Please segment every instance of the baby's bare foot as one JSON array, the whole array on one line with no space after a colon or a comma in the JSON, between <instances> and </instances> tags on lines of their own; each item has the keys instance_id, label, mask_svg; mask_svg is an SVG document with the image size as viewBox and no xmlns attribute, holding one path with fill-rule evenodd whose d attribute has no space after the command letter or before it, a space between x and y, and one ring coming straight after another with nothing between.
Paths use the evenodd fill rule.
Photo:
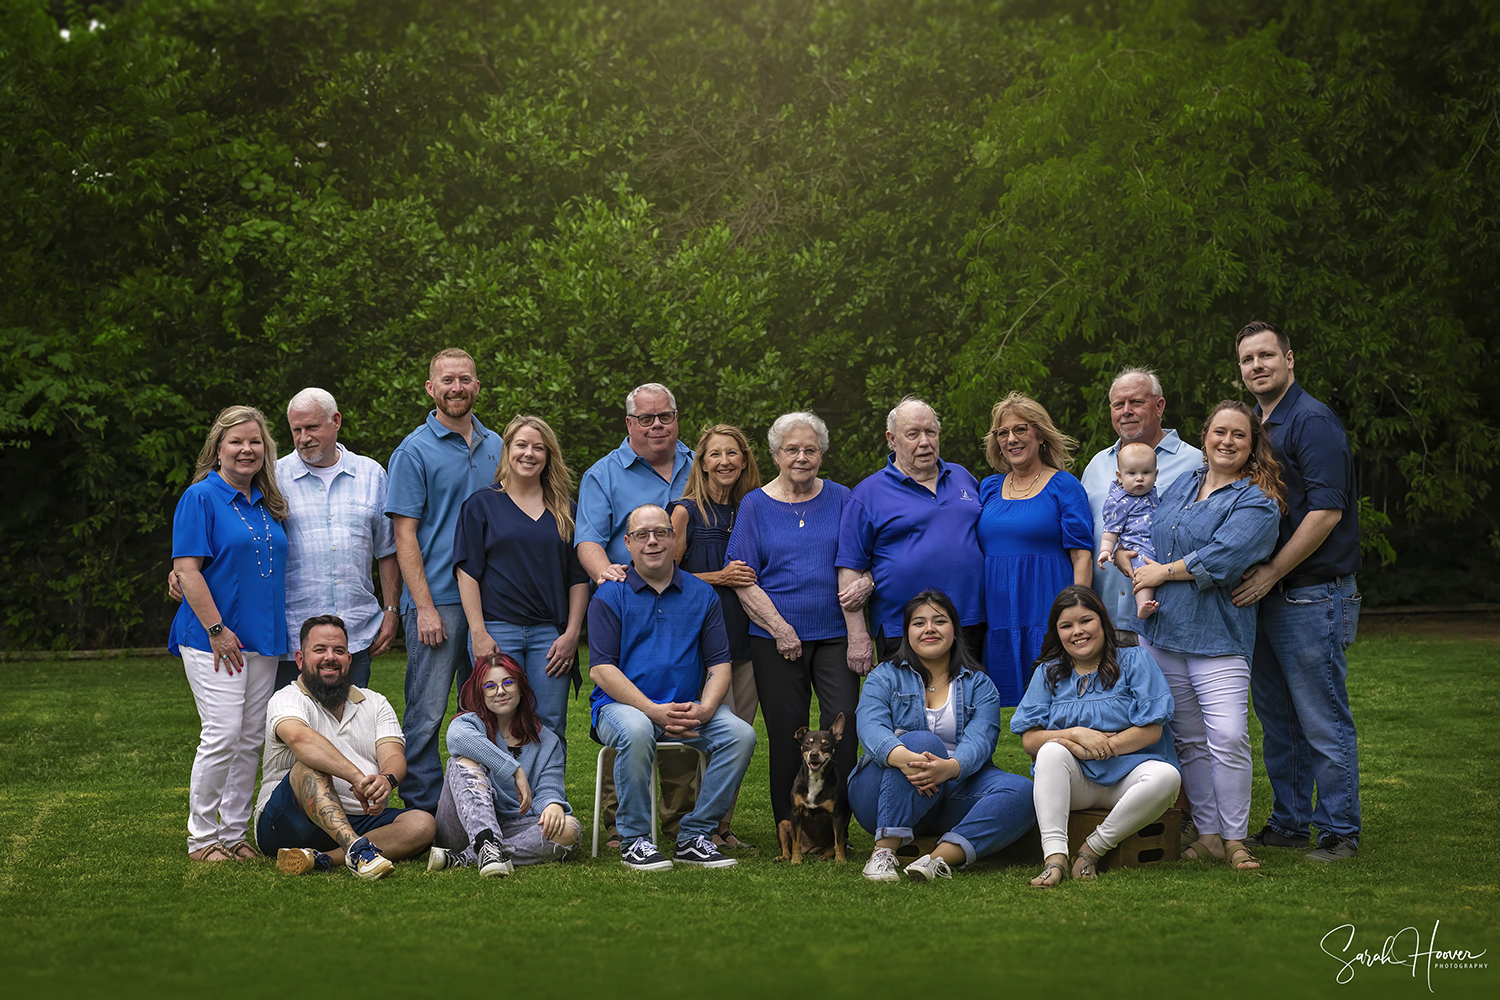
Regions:
<instances>
[{"instance_id":1,"label":"baby's bare foot","mask_svg":"<svg viewBox=\"0 0 1500 1000\"><path fill-rule=\"evenodd\" d=\"M1149 617L1159 609L1159 602L1153 600L1142 603L1138 608L1138 619L1144 620Z\"/></svg>"}]
</instances>

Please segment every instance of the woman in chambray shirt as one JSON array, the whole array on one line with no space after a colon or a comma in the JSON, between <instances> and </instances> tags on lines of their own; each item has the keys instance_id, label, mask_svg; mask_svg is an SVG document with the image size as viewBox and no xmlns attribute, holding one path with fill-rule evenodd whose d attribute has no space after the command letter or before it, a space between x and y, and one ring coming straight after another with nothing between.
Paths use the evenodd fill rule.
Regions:
<instances>
[{"instance_id":1,"label":"woman in chambray shirt","mask_svg":"<svg viewBox=\"0 0 1500 1000\"><path fill-rule=\"evenodd\" d=\"M1035 817L1029 780L1000 769L991 762L1000 726L1000 700L994 684L966 647L954 603L939 589L920 591L903 608L903 640L895 658L877 666L863 685L857 711L858 740L867 749L850 780L849 797L855 818L876 836L876 848L863 872L867 880L897 882L895 849L921 835L941 834L937 847L907 867L907 877L916 882L951 876L951 865L966 865L1015 841L1031 827Z\"/></svg>"},{"instance_id":2,"label":"woman in chambray shirt","mask_svg":"<svg viewBox=\"0 0 1500 1000\"><path fill-rule=\"evenodd\" d=\"M1179 477L1161 498L1151 535L1159 562L1149 559L1132 574L1136 589L1155 587L1160 608L1145 624L1144 635L1171 688L1176 707L1171 726L1178 742L1183 779L1199 839L1184 850L1189 859L1225 858L1238 871L1261 867L1242 842L1248 829L1252 770L1248 733L1249 662L1256 636L1256 607L1235 607L1231 593L1247 569L1273 554L1283 502L1279 468L1259 418L1242 403L1227 400L1217 405L1206 420L1203 442L1205 464L1196 474Z\"/></svg>"}]
</instances>

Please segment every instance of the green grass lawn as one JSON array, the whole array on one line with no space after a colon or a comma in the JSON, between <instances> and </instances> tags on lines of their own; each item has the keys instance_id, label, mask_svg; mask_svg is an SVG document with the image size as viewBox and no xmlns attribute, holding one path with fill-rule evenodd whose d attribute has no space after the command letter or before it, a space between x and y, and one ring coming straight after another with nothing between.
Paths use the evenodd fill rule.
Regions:
<instances>
[{"instance_id":1,"label":"green grass lawn","mask_svg":"<svg viewBox=\"0 0 1500 1000\"><path fill-rule=\"evenodd\" d=\"M981 864L940 885L872 885L858 875L872 838L856 829L851 864L776 865L762 748L747 779L735 828L760 848L731 870L635 873L610 856L520 871L510 879L482 880L472 869L428 875L421 860L369 885L341 873L296 878L279 875L271 861L202 867L185 858L186 784L198 727L192 700L177 660L0 664L0 967L6 996L272 997L521 995L567 997L924 996L957 987L983 997L1002 994L1195 997L1416 996L1428 994L1427 966L1354 966L1351 983L1335 982L1342 963L1319 950L1322 938L1339 925L1355 925L1354 952L1380 953L1387 937L1415 926L1425 950L1438 920L1437 948L1488 952L1481 970L1431 970L1434 995L1495 996L1500 983L1500 926L1493 836L1497 818L1497 643L1381 636L1351 649L1352 696L1361 738L1365 843L1356 861L1319 867L1292 851L1260 851L1265 867L1253 875L1186 861L1108 874L1047 893L1026 886L1035 869ZM588 833L595 749L587 739L586 700L574 704L568 789ZM402 656L377 660L373 684L401 708ZM1254 830L1270 808L1255 729ZM1025 773L1019 741L1005 734L996 763ZM1416 939L1408 931L1394 953L1408 956ZM1347 931L1326 945L1341 950Z\"/></svg>"}]
</instances>

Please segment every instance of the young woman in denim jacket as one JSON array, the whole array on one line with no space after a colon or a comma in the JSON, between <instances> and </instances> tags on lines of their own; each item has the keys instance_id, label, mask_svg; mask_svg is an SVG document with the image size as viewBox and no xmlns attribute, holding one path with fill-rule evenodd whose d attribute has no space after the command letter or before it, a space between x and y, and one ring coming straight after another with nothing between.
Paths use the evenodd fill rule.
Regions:
<instances>
[{"instance_id":1,"label":"young woman in denim jacket","mask_svg":"<svg viewBox=\"0 0 1500 1000\"><path fill-rule=\"evenodd\" d=\"M1095 879L1097 862L1108 850L1161 815L1177 796L1181 783L1168 722L1173 714L1173 700L1159 667L1129 632L1116 631L1102 602L1089 586L1075 585L1063 589L1052 602L1046 638L1028 689L1012 718L1011 730L1021 736L1023 749L1034 758L1034 799L1046 864L1031 886L1051 889L1063 881L1067 859L1070 810L1107 807L1108 815L1079 847L1071 872L1075 879ZM1131 646L1120 646L1126 636Z\"/></svg>"},{"instance_id":2,"label":"young woman in denim jacket","mask_svg":"<svg viewBox=\"0 0 1500 1000\"><path fill-rule=\"evenodd\" d=\"M1000 726L999 699L995 686L965 646L954 603L940 590L926 590L913 597L903 609L903 641L894 659L878 665L865 682L857 708L857 734L866 751L850 779L849 797L854 817L876 836L876 848L863 873L868 880L897 881L896 848L922 835L941 834L938 846L906 868L908 879L924 882L951 875L951 865L966 865L1015 841L1035 822L1029 780L1002 770L991 762Z\"/></svg>"},{"instance_id":3,"label":"young woman in denim jacket","mask_svg":"<svg viewBox=\"0 0 1500 1000\"><path fill-rule=\"evenodd\" d=\"M1184 785L1199 839L1185 849L1185 857L1202 859L1227 857L1237 871L1261 867L1243 843L1248 828L1252 770L1248 731L1249 664L1256 637L1256 607L1235 607L1231 594L1248 568L1270 556L1277 540L1282 503L1279 467L1259 418L1242 403L1227 400L1217 405L1205 422L1203 445L1205 464L1195 475L1179 477L1162 497L1153 520L1152 537L1158 561L1149 559L1132 574L1136 590L1155 586L1159 611L1145 622L1145 639L1165 674L1176 704L1172 727L1179 746Z\"/></svg>"}]
</instances>

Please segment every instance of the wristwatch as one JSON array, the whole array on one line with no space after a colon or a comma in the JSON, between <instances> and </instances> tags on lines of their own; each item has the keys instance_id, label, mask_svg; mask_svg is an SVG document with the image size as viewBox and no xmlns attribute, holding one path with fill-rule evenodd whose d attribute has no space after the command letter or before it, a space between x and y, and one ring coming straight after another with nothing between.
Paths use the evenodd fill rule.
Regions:
<instances>
[{"instance_id":1,"label":"wristwatch","mask_svg":"<svg viewBox=\"0 0 1500 1000\"><path fill-rule=\"evenodd\" d=\"M383 775L389 783L390 787L393 792L397 790L399 786L399 783L393 775L387 773Z\"/></svg>"},{"instance_id":2,"label":"wristwatch","mask_svg":"<svg viewBox=\"0 0 1500 1000\"><path fill-rule=\"evenodd\" d=\"M207 634L211 637L216 637L223 632L224 626L222 622L207 627Z\"/></svg>"}]
</instances>

